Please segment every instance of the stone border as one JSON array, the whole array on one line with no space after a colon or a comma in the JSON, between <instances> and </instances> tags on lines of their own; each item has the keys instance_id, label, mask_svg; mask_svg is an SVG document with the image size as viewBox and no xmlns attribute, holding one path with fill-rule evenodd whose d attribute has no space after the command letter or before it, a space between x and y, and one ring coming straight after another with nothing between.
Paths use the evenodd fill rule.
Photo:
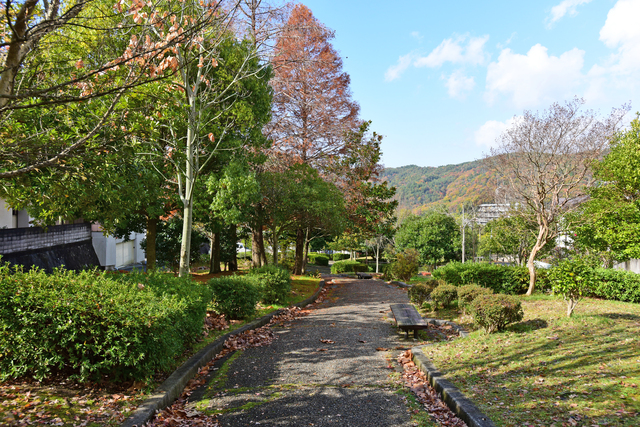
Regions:
<instances>
[{"instance_id":1,"label":"stone border","mask_svg":"<svg viewBox=\"0 0 640 427\"><path fill-rule=\"evenodd\" d=\"M272 317L282 312L278 310L226 334L213 342L189 359L173 373L122 423L120 427L140 427L154 416L156 412L168 406L179 397L189 380L197 374L199 368L205 365L211 360L223 349L224 342L231 336L241 333L247 330L255 329L268 324ZM310 297L293 306L303 307L315 301L325 284L325 280L321 280L317 291Z\"/></svg>"},{"instance_id":2,"label":"stone border","mask_svg":"<svg viewBox=\"0 0 640 427\"><path fill-rule=\"evenodd\" d=\"M495 427L495 425L488 416L484 414L450 382L435 367L424 354L423 350L426 346L412 348L413 361L419 369L426 374L428 381L451 410L470 427Z\"/></svg>"}]
</instances>

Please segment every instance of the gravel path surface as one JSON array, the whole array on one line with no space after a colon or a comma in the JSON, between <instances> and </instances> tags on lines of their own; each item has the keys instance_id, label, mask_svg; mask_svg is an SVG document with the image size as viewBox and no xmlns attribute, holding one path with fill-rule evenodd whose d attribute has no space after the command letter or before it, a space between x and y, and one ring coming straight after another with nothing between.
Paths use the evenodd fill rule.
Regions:
<instances>
[{"instance_id":1,"label":"gravel path surface","mask_svg":"<svg viewBox=\"0 0 640 427\"><path fill-rule=\"evenodd\" d=\"M271 345L247 350L220 361L217 372L208 385L191 396L199 410L211 411L224 410L219 419L221 426L412 426L407 407L389 380L390 372L388 358L395 357L400 352L395 347L411 346L385 317L393 318L388 307L390 303L407 302L406 291L379 281L338 279L328 287L327 299L322 304L316 305L309 315L292 322L289 327L273 329L277 338Z\"/></svg>"}]
</instances>

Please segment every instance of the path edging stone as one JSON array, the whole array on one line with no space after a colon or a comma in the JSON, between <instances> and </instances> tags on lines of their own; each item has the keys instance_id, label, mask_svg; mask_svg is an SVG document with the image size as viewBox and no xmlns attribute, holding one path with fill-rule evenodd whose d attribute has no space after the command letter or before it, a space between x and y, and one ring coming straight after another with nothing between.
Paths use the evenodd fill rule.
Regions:
<instances>
[{"instance_id":1,"label":"path edging stone","mask_svg":"<svg viewBox=\"0 0 640 427\"><path fill-rule=\"evenodd\" d=\"M481 412L471 401L462 394L459 389L446 379L442 373L438 371L424 353L423 350L426 346L422 346L412 348L413 361L418 368L426 374L428 381L451 410L470 427L496 427L489 417Z\"/></svg>"},{"instance_id":2,"label":"path edging stone","mask_svg":"<svg viewBox=\"0 0 640 427\"><path fill-rule=\"evenodd\" d=\"M186 385L197 373L199 368L205 365L223 349L224 343L230 336L238 334L248 330L255 329L268 324L273 316L280 314L283 310L278 310L222 336L197 353L189 359L175 371L122 423L120 427L140 427L154 416L156 412L168 406L180 396ZM325 280L321 280L317 291L310 297L301 302L293 305L299 307L303 307L315 301L325 284Z\"/></svg>"}]
</instances>

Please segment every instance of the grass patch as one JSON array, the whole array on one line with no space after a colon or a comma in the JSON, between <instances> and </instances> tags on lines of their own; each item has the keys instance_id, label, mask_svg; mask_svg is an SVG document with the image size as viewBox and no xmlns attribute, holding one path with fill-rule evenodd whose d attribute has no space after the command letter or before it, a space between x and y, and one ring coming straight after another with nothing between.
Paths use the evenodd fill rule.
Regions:
<instances>
[{"instance_id":1,"label":"grass patch","mask_svg":"<svg viewBox=\"0 0 640 427\"><path fill-rule=\"evenodd\" d=\"M476 330L467 338L426 347L424 352L448 378L499 426L545 425L610 426L637 426L640 406L640 305L610 301L587 299L578 304L573 318L565 317L565 301L554 297L541 295L521 298L525 316L522 322L509 326L506 332L488 335ZM449 312L451 320L455 320L454 314Z\"/></svg>"}]
</instances>

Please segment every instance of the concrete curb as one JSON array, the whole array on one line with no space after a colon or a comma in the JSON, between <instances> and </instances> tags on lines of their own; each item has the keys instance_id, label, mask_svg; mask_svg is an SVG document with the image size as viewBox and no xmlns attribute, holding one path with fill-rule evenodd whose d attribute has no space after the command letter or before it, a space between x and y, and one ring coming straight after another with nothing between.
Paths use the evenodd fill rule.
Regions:
<instances>
[{"instance_id":1,"label":"concrete curb","mask_svg":"<svg viewBox=\"0 0 640 427\"><path fill-rule=\"evenodd\" d=\"M156 412L168 406L179 397L189 380L197 374L199 368L205 365L211 360L223 349L224 342L231 336L266 325L274 315L280 314L282 310L278 310L224 335L213 342L193 356L182 365L163 382L121 425L121 427L140 427L154 416ZM325 280L321 280L317 291L311 297L293 306L303 307L315 301L325 284Z\"/></svg>"},{"instance_id":2,"label":"concrete curb","mask_svg":"<svg viewBox=\"0 0 640 427\"><path fill-rule=\"evenodd\" d=\"M392 281L388 283L391 284L392 284L402 288L410 288L413 286L400 281Z\"/></svg>"},{"instance_id":3,"label":"concrete curb","mask_svg":"<svg viewBox=\"0 0 640 427\"><path fill-rule=\"evenodd\" d=\"M484 414L452 384L440 373L424 354L422 350L425 346L411 348L413 360L417 367L426 374L428 381L451 410L470 427L495 427L495 424Z\"/></svg>"}]
</instances>

